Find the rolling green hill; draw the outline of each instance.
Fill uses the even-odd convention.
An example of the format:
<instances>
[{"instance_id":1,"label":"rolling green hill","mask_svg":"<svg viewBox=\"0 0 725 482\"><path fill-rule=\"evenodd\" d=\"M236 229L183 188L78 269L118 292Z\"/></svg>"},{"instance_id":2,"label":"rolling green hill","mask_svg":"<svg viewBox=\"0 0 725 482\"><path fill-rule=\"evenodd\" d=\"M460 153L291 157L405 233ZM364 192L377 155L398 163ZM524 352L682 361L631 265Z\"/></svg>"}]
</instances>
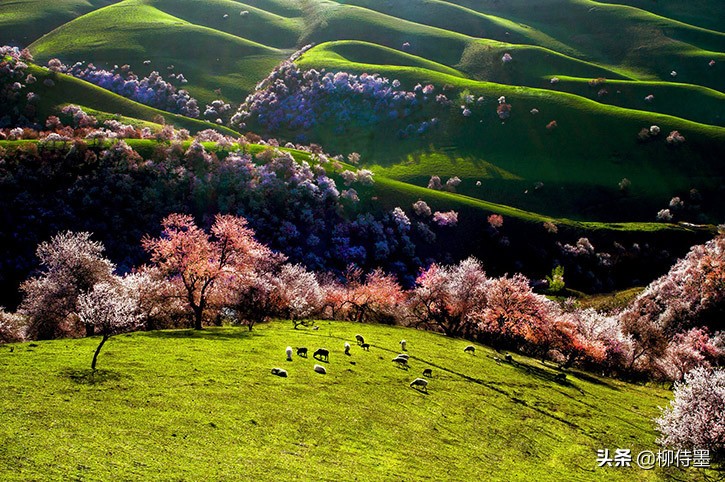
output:
<instances>
[{"instance_id":1,"label":"rolling green hill","mask_svg":"<svg viewBox=\"0 0 725 482\"><path fill-rule=\"evenodd\" d=\"M51 2L39 2L35 0L10 0L0 3L0 37L3 44L21 45L26 46L47 33L73 19L99 8L118 2L120 0L55 0Z\"/></svg>"},{"instance_id":2,"label":"rolling green hill","mask_svg":"<svg viewBox=\"0 0 725 482\"><path fill-rule=\"evenodd\" d=\"M453 93L466 90L487 100L475 108L472 117L455 116L451 123L433 136L402 141L391 131L355 128L338 137L321 135L327 148L343 152L358 151L381 175L425 186L431 175L458 176L464 181L458 192L554 216L616 220L611 215L620 216L620 220L654 220L657 205L665 207L671 197L685 193L693 186L716 195L722 182L723 166L721 160L725 154L725 129L654 113L620 108L566 93L468 80L421 68L363 64L343 59L324 44L306 53L297 64L307 68L343 65L351 72L375 72L406 82L409 88L418 80L451 87ZM679 148L668 147L662 134L657 141L641 143L636 139L640 128L659 125L664 133L676 130L686 133L687 143ZM513 107L511 118L503 124L496 115L497 98L502 94ZM617 185L624 177L633 182L630 197L623 196ZM612 210L608 203L631 204L628 209ZM545 126L552 120L557 120L558 128L550 132ZM542 182L544 188L534 192L533 185ZM714 204L708 207L720 213L719 207ZM540 110L538 115L529 114L533 108ZM720 94L712 93L720 103ZM480 179L483 187L474 186Z\"/></svg>"},{"instance_id":3,"label":"rolling green hill","mask_svg":"<svg viewBox=\"0 0 725 482\"><path fill-rule=\"evenodd\" d=\"M585 222L650 222L674 195L686 199L694 188L700 198L684 219L700 223L721 223L725 209L719 201L725 181L725 85L722 74L725 64L725 19L715 0L699 0L684 6L677 0L508 0L308 0L300 3L277 0L126 0L119 2L63 2L46 9L37 0L20 2L22 9L4 17L12 28L0 30L0 41L10 41L24 23L34 32L30 50L42 63L55 56L67 63L82 59L104 66L129 64L137 74L180 72L189 80L188 90L204 104L219 96L237 105L278 62L306 43L318 44L297 62L306 68L375 73L398 79L406 86L431 82L454 99L465 89L487 100L471 118L456 117L429 137L400 141L388 126L358 129L352 122L342 137L330 126L321 126L310 137L331 152L359 151L380 176L424 187L430 175L461 177L460 195L545 215ZM504 94L514 111L503 125L495 115L495 99ZM663 130L659 138L643 144L636 139L640 130L656 124ZM679 130L687 140L684 146L670 148L662 141L671 130ZM632 182L629 192L621 192L617 184L625 177ZM275 133L271 136L294 140L296 132ZM591 79L606 78L604 85L590 86ZM555 119L558 129L549 132L545 126ZM512 55L512 62L501 62L504 52Z\"/></svg>"},{"instance_id":4,"label":"rolling green hill","mask_svg":"<svg viewBox=\"0 0 725 482\"><path fill-rule=\"evenodd\" d=\"M128 0L84 15L60 27L31 45L31 51L41 63L55 57L61 57L69 62L90 61L100 66L130 64L135 72L144 75L153 69L163 73L171 71L183 73L190 82L189 91L202 102L209 102L215 98L214 90L221 89L226 97L241 99L270 70L291 52L278 50L238 36L182 20L155 7L156 2ZM152 61L147 67L142 64L145 60Z\"/></svg>"},{"instance_id":5,"label":"rolling green hill","mask_svg":"<svg viewBox=\"0 0 725 482\"><path fill-rule=\"evenodd\" d=\"M462 352L468 342L404 328L320 321L320 330L293 330L289 321L258 325L253 332L238 328L138 333L113 337L103 349L95 378L88 369L98 339L64 340L0 346L0 408L5 417L0 427L0 476L5 480L72 478L95 480L151 478L158 479L233 479L280 480L298 473L311 480L419 480L423 479L478 480L484 475L491 480L555 480L633 480L661 480L668 474L688 479L695 471L665 474L660 470L596 468L597 449L656 450L653 419L671 396L669 392L572 371L564 382L554 381L557 370L538 361L514 354L513 364L493 360L503 355L480 345L474 356ZM314 359L294 356L292 363L284 360L287 346L331 349L326 376L313 372ZM402 338L407 340L410 370L397 369L391 362ZM433 368L426 395L407 386L426 368ZM350 357L343 355L343 342L353 342L357 332L372 344L369 352L353 346ZM288 370L288 379L269 374L273 366Z\"/></svg>"}]
</instances>

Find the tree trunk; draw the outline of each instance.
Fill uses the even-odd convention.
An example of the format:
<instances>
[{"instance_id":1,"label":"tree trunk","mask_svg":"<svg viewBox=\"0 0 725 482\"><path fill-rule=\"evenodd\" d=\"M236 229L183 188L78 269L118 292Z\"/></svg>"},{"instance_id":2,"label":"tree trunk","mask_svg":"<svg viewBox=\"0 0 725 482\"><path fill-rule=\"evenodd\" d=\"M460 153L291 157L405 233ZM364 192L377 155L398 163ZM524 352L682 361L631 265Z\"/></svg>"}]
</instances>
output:
<instances>
[{"instance_id":1,"label":"tree trunk","mask_svg":"<svg viewBox=\"0 0 725 482\"><path fill-rule=\"evenodd\" d=\"M199 307L195 307L193 308L194 312L194 329L197 330L202 330L203 312L203 308Z\"/></svg>"},{"instance_id":2,"label":"tree trunk","mask_svg":"<svg viewBox=\"0 0 725 482\"><path fill-rule=\"evenodd\" d=\"M108 339L109 339L110 335L104 334L100 343L97 348L93 357L91 369L95 372L96 368L97 358L103 346Z\"/></svg>"},{"instance_id":3,"label":"tree trunk","mask_svg":"<svg viewBox=\"0 0 725 482\"><path fill-rule=\"evenodd\" d=\"M94 324L90 323L87 323L86 325L85 323L86 337L90 337L94 336L95 332L95 328Z\"/></svg>"}]
</instances>

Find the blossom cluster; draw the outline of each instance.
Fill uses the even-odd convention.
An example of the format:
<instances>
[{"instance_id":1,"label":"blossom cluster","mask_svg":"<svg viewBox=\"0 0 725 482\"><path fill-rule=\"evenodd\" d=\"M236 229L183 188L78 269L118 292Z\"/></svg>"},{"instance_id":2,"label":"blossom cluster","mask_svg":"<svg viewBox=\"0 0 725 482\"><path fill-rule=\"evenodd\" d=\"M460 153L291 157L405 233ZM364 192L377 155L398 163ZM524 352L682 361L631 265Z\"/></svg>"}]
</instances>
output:
<instances>
[{"instance_id":1,"label":"blossom cluster","mask_svg":"<svg viewBox=\"0 0 725 482\"><path fill-rule=\"evenodd\" d=\"M28 86L38 81L32 74L27 74L28 62L32 61L32 56L27 49L21 50L16 47L0 46L0 128L5 127L31 126L36 113L35 105L39 99L38 95L27 90Z\"/></svg>"},{"instance_id":2,"label":"blossom cluster","mask_svg":"<svg viewBox=\"0 0 725 482\"><path fill-rule=\"evenodd\" d=\"M342 132L349 123L353 122L357 125L374 125L386 121L399 123L400 127L398 134L402 137L425 134L439 123L437 116L449 102L444 94L435 95L435 86L417 84L412 91L406 91L398 80L392 80L376 74L364 74L357 75L345 72L332 73L313 69L303 70L296 66L292 60L284 62L269 75L246 100L232 118L232 125L239 126L252 122L271 132L280 130L307 131L318 125L331 121L337 131Z\"/></svg>"},{"instance_id":3,"label":"blossom cluster","mask_svg":"<svg viewBox=\"0 0 725 482\"><path fill-rule=\"evenodd\" d=\"M182 74L170 74L168 80L164 79L157 71L152 71L147 77L140 77L131 71L129 65L117 66L110 70L99 68L91 63L78 62L70 66L66 66L56 59L51 59L48 63L48 67L52 70L64 73L91 83L127 98L155 108L189 117L198 118L200 114L198 103L188 92L180 87L188 82ZM218 111L220 107L213 103L212 106L207 106L207 113L213 116L221 115Z\"/></svg>"}]
</instances>

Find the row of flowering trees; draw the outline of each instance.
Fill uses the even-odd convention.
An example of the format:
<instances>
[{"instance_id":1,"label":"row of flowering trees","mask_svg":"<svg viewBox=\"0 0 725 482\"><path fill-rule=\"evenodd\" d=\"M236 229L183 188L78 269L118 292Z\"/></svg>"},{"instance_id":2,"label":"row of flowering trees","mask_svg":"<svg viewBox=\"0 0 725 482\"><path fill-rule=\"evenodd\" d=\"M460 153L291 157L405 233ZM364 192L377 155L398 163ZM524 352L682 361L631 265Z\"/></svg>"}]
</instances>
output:
<instances>
[{"instance_id":1,"label":"row of flowering trees","mask_svg":"<svg viewBox=\"0 0 725 482\"><path fill-rule=\"evenodd\" d=\"M722 269L724 236L696 248L667 275L654 283L621 314L603 314L591 309L578 309L570 303L561 304L533 292L524 275L489 277L479 261L471 257L451 266L433 264L422 271L411 289L405 291L394 277L378 269L367 274L352 265L342 276L310 272L259 242L245 218L218 214L208 232L198 226L190 215L173 214L163 219L161 236L143 238L143 247L150 257L150 263L123 277L114 274L115 266L103 256L103 246L86 233L62 233L37 248L43 272L22 284L24 299L19 310L21 318L3 314L5 339L18 332L18 323L27 323L26 335L34 339L95 334L97 319L103 325L101 333L114 332L93 304L116 294L123 306L105 311L136 314L118 318L121 327L137 324L148 329L189 325L197 328L229 321L250 326L271 317L290 318L297 324L312 317L408 325L484 342L500 349L511 349L554 360L566 367L576 365L622 375L646 375L662 379L679 380L696 366L714 366L725 361L725 337L713 327L697 325L695 319L709 310L722 310ZM674 313L686 302L690 309ZM134 299L135 309L126 303Z\"/></svg>"},{"instance_id":2,"label":"row of flowering trees","mask_svg":"<svg viewBox=\"0 0 725 482\"><path fill-rule=\"evenodd\" d=\"M198 227L190 215L173 214L164 219L160 237L145 236L142 245L150 256L150 263L122 277L114 273L116 267L104 257L102 244L92 240L89 233L62 232L36 249L44 271L23 283L24 300L17 314L0 311L0 341L80 335L101 335L91 366L94 371L102 348L112 335L132 329L190 325L201 330L205 324L222 323L226 319L250 327L271 317L291 318L295 327L312 316L361 322L400 323L486 342L499 349L507 348L557 360L563 367L577 365L623 374L632 369L659 377L684 380L676 385L675 399L657 421L663 444L687 449L710 448L716 461L722 456L725 433L722 426L725 390L722 371L709 369L725 360L725 339L721 333L711 336L704 327L680 331L693 323L690 317L722 305L722 265L724 236L693 250L673 271L649 287L620 317L559 304L533 292L523 275L489 278L478 260L471 257L451 266L433 265L422 271L412 290L403 290L394 277L379 270L366 274L351 266L342 278L309 272L257 241L245 218L218 214L209 232ZM687 298L693 309L679 319L667 311L668 303L660 287L666 284L668 295ZM663 343L664 351L642 351L644 341L656 338ZM631 325L635 313L645 321L665 317L666 324ZM652 298L662 303L656 309ZM683 269L691 274L682 278ZM688 292L697 289L698 297Z\"/></svg>"}]
</instances>

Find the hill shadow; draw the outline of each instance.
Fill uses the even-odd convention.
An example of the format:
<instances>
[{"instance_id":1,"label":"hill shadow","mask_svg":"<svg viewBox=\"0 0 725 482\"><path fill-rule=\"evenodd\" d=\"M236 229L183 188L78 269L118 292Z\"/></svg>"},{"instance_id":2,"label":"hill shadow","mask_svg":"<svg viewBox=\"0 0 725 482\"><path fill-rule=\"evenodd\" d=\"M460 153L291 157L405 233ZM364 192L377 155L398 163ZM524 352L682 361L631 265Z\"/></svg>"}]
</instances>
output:
<instances>
[{"instance_id":1,"label":"hill shadow","mask_svg":"<svg viewBox=\"0 0 725 482\"><path fill-rule=\"evenodd\" d=\"M144 333L145 335L153 338L174 339L197 339L220 340L238 340L250 338L262 335L254 331L250 331L245 328L237 330L213 330L215 329L199 330L189 329L177 330L149 331Z\"/></svg>"},{"instance_id":2,"label":"hill shadow","mask_svg":"<svg viewBox=\"0 0 725 482\"><path fill-rule=\"evenodd\" d=\"M410 358L427 364L442 371L459 377L471 382L485 387L508 398L512 402L521 405L542 415L562 423L572 428L579 430L582 428L579 425L556 415L545 411L519 398L487 381L467 375L415 356L411 356ZM553 381L555 375L549 374L545 370L535 367L531 367L547 374L545 377L542 373L538 373L539 379ZM581 392L581 389L565 381L564 383L569 385ZM522 370L526 371L526 367L521 367ZM527 372L530 376L533 372Z\"/></svg>"},{"instance_id":3,"label":"hill shadow","mask_svg":"<svg viewBox=\"0 0 725 482\"><path fill-rule=\"evenodd\" d=\"M74 383L82 385L98 385L106 382L117 381L121 379L120 373L112 370L106 370L76 369L67 368L67 369L61 371L59 375L63 378L68 378Z\"/></svg>"}]
</instances>

